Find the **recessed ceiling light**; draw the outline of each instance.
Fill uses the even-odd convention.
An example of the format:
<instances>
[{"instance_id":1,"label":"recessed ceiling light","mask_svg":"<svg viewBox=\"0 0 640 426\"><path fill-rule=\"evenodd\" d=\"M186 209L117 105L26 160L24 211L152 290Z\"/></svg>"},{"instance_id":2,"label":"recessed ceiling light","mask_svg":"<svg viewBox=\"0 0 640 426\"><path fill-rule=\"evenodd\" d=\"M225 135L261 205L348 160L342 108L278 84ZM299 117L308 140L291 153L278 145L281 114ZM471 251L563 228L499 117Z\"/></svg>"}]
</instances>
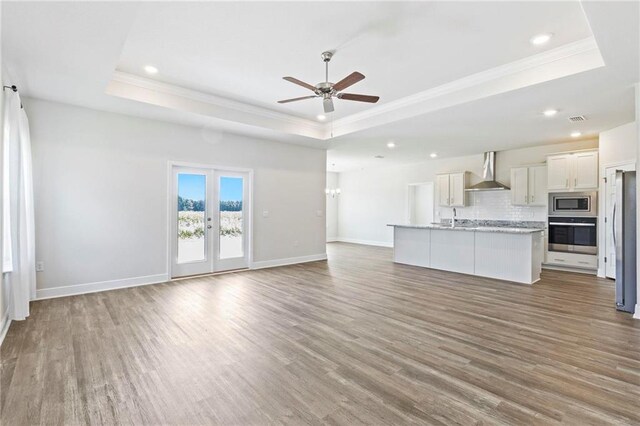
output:
<instances>
[{"instance_id":1,"label":"recessed ceiling light","mask_svg":"<svg viewBox=\"0 0 640 426\"><path fill-rule=\"evenodd\" d=\"M539 34L535 36L530 39L530 43L534 45L542 45L547 43L552 38L553 34L551 33L545 33L543 34Z\"/></svg>"},{"instance_id":2,"label":"recessed ceiling light","mask_svg":"<svg viewBox=\"0 0 640 426\"><path fill-rule=\"evenodd\" d=\"M387 147L391 149L394 148L395 148L396 144L392 141L391 141L387 143Z\"/></svg>"},{"instance_id":3,"label":"recessed ceiling light","mask_svg":"<svg viewBox=\"0 0 640 426\"><path fill-rule=\"evenodd\" d=\"M578 131L575 131L570 134L571 137L576 138L582 135L582 133Z\"/></svg>"},{"instance_id":4,"label":"recessed ceiling light","mask_svg":"<svg viewBox=\"0 0 640 426\"><path fill-rule=\"evenodd\" d=\"M551 117L557 114L558 111L554 109L550 109L543 111L543 114L547 117Z\"/></svg>"},{"instance_id":5,"label":"recessed ceiling light","mask_svg":"<svg viewBox=\"0 0 640 426\"><path fill-rule=\"evenodd\" d=\"M144 67L144 71L148 74L157 74L159 69L152 65L147 65L145 66Z\"/></svg>"},{"instance_id":6,"label":"recessed ceiling light","mask_svg":"<svg viewBox=\"0 0 640 426\"><path fill-rule=\"evenodd\" d=\"M437 153L431 153L430 156L431 158L435 158L437 157Z\"/></svg>"},{"instance_id":7,"label":"recessed ceiling light","mask_svg":"<svg viewBox=\"0 0 640 426\"><path fill-rule=\"evenodd\" d=\"M320 115L317 115L317 119L321 121L324 121L326 118L326 116L322 114L318 114Z\"/></svg>"}]
</instances>

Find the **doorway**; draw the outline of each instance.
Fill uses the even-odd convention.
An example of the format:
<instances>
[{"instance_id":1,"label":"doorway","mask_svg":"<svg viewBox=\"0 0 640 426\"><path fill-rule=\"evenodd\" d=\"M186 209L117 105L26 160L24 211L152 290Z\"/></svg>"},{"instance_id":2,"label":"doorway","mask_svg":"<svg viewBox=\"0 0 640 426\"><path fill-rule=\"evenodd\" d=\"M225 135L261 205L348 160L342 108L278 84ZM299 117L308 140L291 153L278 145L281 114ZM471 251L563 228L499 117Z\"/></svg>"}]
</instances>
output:
<instances>
[{"instance_id":1,"label":"doorway","mask_svg":"<svg viewBox=\"0 0 640 426\"><path fill-rule=\"evenodd\" d=\"M173 278L239 269L249 268L250 250L251 172L247 171L226 170L217 168L177 166L173 165L171 169L172 190L169 202L170 214L170 237L171 277Z\"/></svg>"},{"instance_id":2,"label":"doorway","mask_svg":"<svg viewBox=\"0 0 640 426\"><path fill-rule=\"evenodd\" d=\"M434 182L427 182L425 183L421 183L409 184L408 189L408 223L414 225L426 225L431 224L434 220Z\"/></svg>"},{"instance_id":3,"label":"doorway","mask_svg":"<svg viewBox=\"0 0 640 426\"><path fill-rule=\"evenodd\" d=\"M605 272L606 277L616 279L616 249L613 236L614 232L613 227L614 220L613 218L616 199L616 171L620 170L625 171L635 171L635 163L633 162L605 168L605 195L604 244L605 256L606 260L604 264Z\"/></svg>"}]
</instances>

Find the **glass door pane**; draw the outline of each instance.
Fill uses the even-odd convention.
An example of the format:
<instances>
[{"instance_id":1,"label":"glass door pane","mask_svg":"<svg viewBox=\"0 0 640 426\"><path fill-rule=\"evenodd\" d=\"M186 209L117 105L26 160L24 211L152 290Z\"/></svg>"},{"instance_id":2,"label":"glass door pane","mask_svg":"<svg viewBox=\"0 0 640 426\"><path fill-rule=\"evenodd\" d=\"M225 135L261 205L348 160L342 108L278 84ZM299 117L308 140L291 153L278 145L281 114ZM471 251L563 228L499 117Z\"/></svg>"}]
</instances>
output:
<instances>
[{"instance_id":1,"label":"glass door pane","mask_svg":"<svg viewBox=\"0 0 640 426\"><path fill-rule=\"evenodd\" d=\"M206 174L178 173L178 179L177 186L178 190L177 239L177 264L183 263L200 262L206 260L207 254L207 244L205 219L206 211Z\"/></svg>"},{"instance_id":2,"label":"glass door pane","mask_svg":"<svg viewBox=\"0 0 640 426\"><path fill-rule=\"evenodd\" d=\"M244 220L243 213L244 191L244 177L220 176L219 181L219 249L218 258L222 259L239 258L244 257Z\"/></svg>"}]
</instances>

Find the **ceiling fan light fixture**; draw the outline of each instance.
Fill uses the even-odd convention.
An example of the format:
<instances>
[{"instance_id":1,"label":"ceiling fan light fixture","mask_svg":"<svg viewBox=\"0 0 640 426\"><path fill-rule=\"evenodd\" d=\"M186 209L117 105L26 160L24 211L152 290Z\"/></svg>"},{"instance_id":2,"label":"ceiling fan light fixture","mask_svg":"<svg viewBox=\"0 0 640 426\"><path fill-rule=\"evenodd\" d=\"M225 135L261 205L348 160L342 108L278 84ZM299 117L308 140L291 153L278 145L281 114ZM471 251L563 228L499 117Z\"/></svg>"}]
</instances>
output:
<instances>
[{"instance_id":1,"label":"ceiling fan light fixture","mask_svg":"<svg viewBox=\"0 0 640 426\"><path fill-rule=\"evenodd\" d=\"M330 96L325 96L323 100L323 108L325 113L329 113L334 111L334 107L333 102Z\"/></svg>"},{"instance_id":2,"label":"ceiling fan light fixture","mask_svg":"<svg viewBox=\"0 0 640 426\"><path fill-rule=\"evenodd\" d=\"M283 79L312 91L314 95L277 101L282 104L317 97L323 97L323 109L325 113L334 112L333 98L344 99L342 100L370 103L375 103L379 100L378 96L365 95L348 93L341 93L341 91L363 80L365 76L359 72L355 71L336 83L329 82L329 72L328 67L333 54L331 51L324 51L321 56L325 64L325 81L319 83L314 86L290 76L283 77Z\"/></svg>"}]
</instances>

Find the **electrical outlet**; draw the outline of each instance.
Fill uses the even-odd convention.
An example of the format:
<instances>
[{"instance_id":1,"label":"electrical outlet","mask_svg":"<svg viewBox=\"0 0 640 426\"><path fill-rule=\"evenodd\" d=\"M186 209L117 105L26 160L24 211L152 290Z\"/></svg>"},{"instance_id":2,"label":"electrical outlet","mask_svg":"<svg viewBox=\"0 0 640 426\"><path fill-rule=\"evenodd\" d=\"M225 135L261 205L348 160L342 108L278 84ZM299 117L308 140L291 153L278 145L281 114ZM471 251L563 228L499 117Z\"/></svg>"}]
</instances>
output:
<instances>
[{"instance_id":1,"label":"electrical outlet","mask_svg":"<svg viewBox=\"0 0 640 426\"><path fill-rule=\"evenodd\" d=\"M322 217L323 215L323 214L322 210L318 210L317 209L316 214L318 217Z\"/></svg>"},{"instance_id":2,"label":"electrical outlet","mask_svg":"<svg viewBox=\"0 0 640 426\"><path fill-rule=\"evenodd\" d=\"M36 272L40 272L44 271L44 262L42 261L37 261L36 264Z\"/></svg>"},{"instance_id":3,"label":"electrical outlet","mask_svg":"<svg viewBox=\"0 0 640 426\"><path fill-rule=\"evenodd\" d=\"M299 245L299 241L297 240L296 240L293 242L293 246L296 247L300 246Z\"/></svg>"},{"instance_id":4,"label":"electrical outlet","mask_svg":"<svg viewBox=\"0 0 640 426\"><path fill-rule=\"evenodd\" d=\"M269 211L267 210L263 210L262 213L262 217L264 218L268 218L269 216Z\"/></svg>"}]
</instances>

